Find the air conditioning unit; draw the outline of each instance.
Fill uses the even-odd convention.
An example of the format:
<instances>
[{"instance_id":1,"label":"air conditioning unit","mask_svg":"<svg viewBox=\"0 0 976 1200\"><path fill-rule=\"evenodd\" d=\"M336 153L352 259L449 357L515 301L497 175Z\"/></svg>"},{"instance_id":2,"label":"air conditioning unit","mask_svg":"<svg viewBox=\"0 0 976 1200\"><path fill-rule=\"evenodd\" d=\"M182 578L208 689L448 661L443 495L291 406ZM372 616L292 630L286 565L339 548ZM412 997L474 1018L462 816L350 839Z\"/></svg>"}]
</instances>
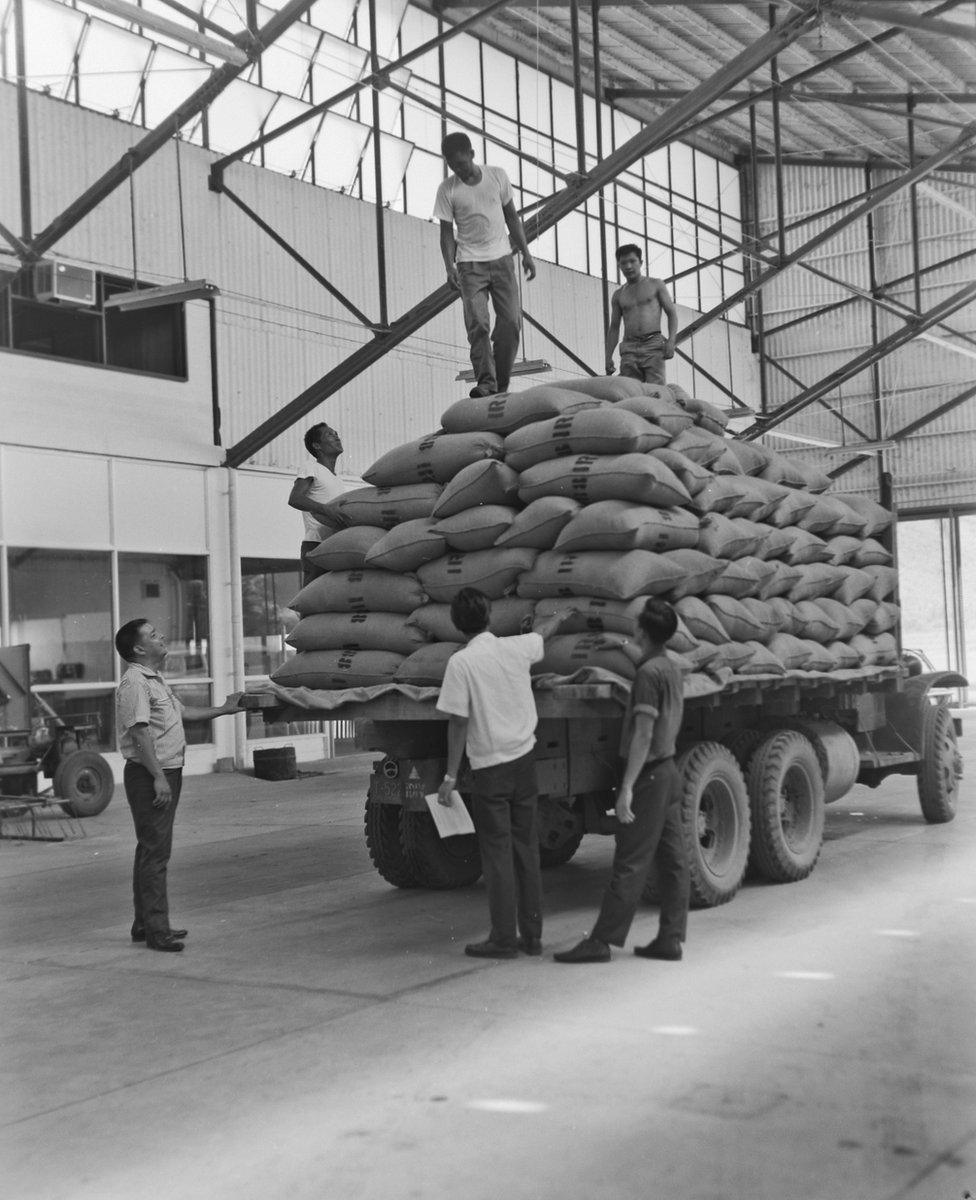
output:
<instances>
[{"instance_id":1,"label":"air conditioning unit","mask_svg":"<svg viewBox=\"0 0 976 1200\"><path fill-rule=\"evenodd\" d=\"M79 306L94 306L96 302L96 279L94 269L75 265L56 259L49 259L36 264L34 268L35 297L41 301L57 301L64 304Z\"/></svg>"}]
</instances>

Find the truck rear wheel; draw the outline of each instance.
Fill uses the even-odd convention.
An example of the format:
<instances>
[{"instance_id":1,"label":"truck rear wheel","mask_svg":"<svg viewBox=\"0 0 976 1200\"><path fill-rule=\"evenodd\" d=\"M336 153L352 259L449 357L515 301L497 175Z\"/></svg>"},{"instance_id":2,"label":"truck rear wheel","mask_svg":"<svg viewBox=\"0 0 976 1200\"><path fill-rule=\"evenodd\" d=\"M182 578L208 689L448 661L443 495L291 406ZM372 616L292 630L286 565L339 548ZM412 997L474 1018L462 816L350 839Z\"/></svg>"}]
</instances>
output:
<instances>
[{"instance_id":1,"label":"truck rear wheel","mask_svg":"<svg viewBox=\"0 0 976 1200\"><path fill-rule=\"evenodd\" d=\"M773 882L793 882L807 877L813 870L822 848L825 816L823 779L815 750L807 738L793 730L781 730L767 737L755 751L749 765L748 786L752 815L751 864L759 876Z\"/></svg>"},{"instance_id":2,"label":"truck rear wheel","mask_svg":"<svg viewBox=\"0 0 976 1200\"><path fill-rule=\"evenodd\" d=\"M63 811L70 816L78 818L98 815L109 805L114 792L114 776L109 763L97 752L90 750L78 750L65 756L59 763L53 777L53 792L60 801Z\"/></svg>"},{"instance_id":3,"label":"truck rear wheel","mask_svg":"<svg viewBox=\"0 0 976 1200\"><path fill-rule=\"evenodd\" d=\"M542 868L556 867L570 861L578 849L584 835L583 813L572 806L570 799L539 798L539 830L540 864Z\"/></svg>"},{"instance_id":4,"label":"truck rear wheel","mask_svg":"<svg viewBox=\"0 0 976 1200\"><path fill-rule=\"evenodd\" d=\"M744 778L733 754L727 747L715 742L703 742L694 746L678 759L676 765L683 781L682 820L688 853L691 882L691 899L693 907L713 907L729 902L739 889L744 876L750 846L750 809Z\"/></svg>"},{"instance_id":5,"label":"truck rear wheel","mask_svg":"<svg viewBox=\"0 0 976 1200\"><path fill-rule=\"evenodd\" d=\"M455 889L475 884L482 874L481 856L476 834L467 834L440 839L433 819L429 813L402 810L401 823L403 850L406 864L417 880L417 886L439 890Z\"/></svg>"},{"instance_id":6,"label":"truck rear wheel","mask_svg":"<svg viewBox=\"0 0 976 1200\"><path fill-rule=\"evenodd\" d=\"M923 818L930 823L946 823L954 819L962 767L962 763L956 740L955 729L951 714L945 704L932 704L924 699L925 707L922 717L922 732L921 761L917 778L917 788Z\"/></svg>"},{"instance_id":7,"label":"truck rear wheel","mask_svg":"<svg viewBox=\"0 0 976 1200\"><path fill-rule=\"evenodd\" d=\"M402 845L401 824L402 808L398 805L376 803L366 800L364 821L366 845L373 865L384 880L396 887L403 888L414 888L419 886L419 881L407 861Z\"/></svg>"}]
</instances>

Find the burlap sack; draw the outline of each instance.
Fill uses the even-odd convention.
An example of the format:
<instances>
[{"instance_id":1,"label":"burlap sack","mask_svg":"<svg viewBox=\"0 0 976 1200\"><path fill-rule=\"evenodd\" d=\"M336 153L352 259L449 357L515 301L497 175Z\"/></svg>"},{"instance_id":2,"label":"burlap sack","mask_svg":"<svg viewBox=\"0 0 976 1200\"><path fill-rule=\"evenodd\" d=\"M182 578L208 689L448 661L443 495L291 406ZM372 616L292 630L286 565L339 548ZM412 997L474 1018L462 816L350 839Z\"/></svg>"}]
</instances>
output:
<instances>
[{"instance_id":1,"label":"burlap sack","mask_svg":"<svg viewBox=\"0 0 976 1200\"><path fill-rule=\"evenodd\" d=\"M466 466L446 485L433 507L431 515L441 519L480 505L497 504L511 507L517 502L518 486L518 474L511 468L497 460L486 460Z\"/></svg>"},{"instance_id":2,"label":"burlap sack","mask_svg":"<svg viewBox=\"0 0 976 1200\"><path fill-rule=\"evenodd\" d=\"M544 658L532 667L532 674L554 674L562 676L571 675L585 667L595 667L607 670L626 679L634 679L637 667L612 639L619 641L622 635L607 635L599 633L584 633L572 635L556 635L546 640Z\"/></svg>"},{"instance_id":3,"label":"burlap sack","mask_svg":"<svg viewBox=\"0 0 976 1200\"><path fill-rule=\"evenodd\" d=\"M571 519L558 536L555 548L567 551L590 550L625 550L641 548L658 552L673 549L694 547L698 543L699 519L691 512L680 508L659 509L618 500L605 500L585 506Z\"/></svg>"},{"instance_id":4,"label":"burlap sack","mask_svg":"<svg viewBox=\"0 0 976 1200\"><path fill-rule=\"evenodd\" d=\"M387 532L366 552L365 567L395 572L412 572L423 563L439 557L447 552L447 545L443 537L432 529L436 522L431 518L423 518L403 522Z\"/></svg>"},{"instance_id":5,"label":"burlap sack","mask_svg":"<svg viewBox=\"0 0 976 1200\"><path fill-rule=\"evenodd\" d=\"M410 624L415 626L434 642L464 642L465 637L455 626L451 618L449 604L430 603L417 609L407 618ZM489 631L499 637L520 634L523 620L532 617L535 609L534 602L516 597L503 597L492 602L490 616Z\"/></svg>"},{"instance_id":6,"label":"burlap sack","mask_svg":"<svg viewBox=\"0 0 976 1200\"><path fill-rule=\"evenodd\" d=\"M672 471L693 498L713 479L712 471L668 447L662 447L650 453Z\"/></svg>"},{"instance_id":7,"label":"burlap sack","mask_svg":"<svg viewBox=\"0 0 976 1200\"><path fill-rule=\"evenodd\" d=\"M415 483L446 483L468 464L488 459L501 459L503 455L503 443L499 434L482 432L454 433L435 432L424 437L397 447L382 456L363 473L364 480L375 486L394 486Z\"/></svg>"},{"instance_id":8,"label":"burlap sack","mask_svg":"<svg viewBox=\"0 0 976 1200\"><path fill-rule=\"evenodd\" d=\"M794 617L794 604L783 596L774 596L764 601L778 627L776 631L795 635L796 627Z\"/></svg>"},{"instance_id":9,"label":"burlap sack","mask_svg":"<svg viewBox=\"0 0 976 1200\"><path fill-rule=\"evenodd\" d=\"M744 517L731 517L731 521L749 540L748 548L744 548L742 554L756 557L763 560L768 559L767 546L770 527Z\"/></svg>"},{"instance_id":10,"label":"burlap sack","mask_svg":"<svg viewBox=\"0 0 976 1200\"><path fill-rule=\"evenodd\" d=\"M807 648L809 652L807 660L801 669L807 671L824 673L834 670L834 658L824 645L811 639L800 638L802 645Z\"/></svg>"},{"instance_id":11,"label":"burlap sack","mask_svg":"<svg viewBox=\"0 0 976 1200\"><path fill-rule=\"evenodd\" d=\"M862 495L850 494L843 494L842 498L847 505L866 518L866 524L863 530L863 537L875 537L889 527L894 522L894 514L873 499Z\"/></svg>"},{"instance_id":12,"label":"burlap sack","mask_svg":"<svg viewBox=\"0 0 976 1200\"><path fill-rule=\"evenodd\" d=\"M794 522L798 528L830 537L839 532L851 532L847 529L841 530L835 529L835 525L843 520L843 507L830 496L816 496L814 500L814 504L809 508ZM852 510L848 509L849 513L854 516Z\"/></svg>"},{"instance_id":13,"label":"burlap sack","mask_svg":"<svg viewBox=\"0 0 976 1200\"><path fill-rule=\"evenodd\" d=\"M754 477L740 475L731 476L727 475L716 475L707 486L694 496L694 506L703 512L717 512L729 517L744 517L758 520L768 511L768 501L756 490Z\"/></svg>"},{"instance_id":14,"label":"burlap sack","mask_svg":"<svg viewBox=\"0 0 976 1200\"><path fill-rule=\"evenodd\" d=\"M720 513L710 512L701 518L699 533L698 549L716 558L731 560L749 552L754 546L754 536L749 532L741 529L729 518Z\"/></svg>"},{"instance_id":15,"label":"burlap sack","mask_svg":"<svg viewBox=\"0 0 976 1200\"><path fill-rule=\"evenodd\" d=\"M757 621L750 610L733 596L714 594L704 597L706 603L726 632L728 639L733 641L762 640L769 637L769 630Z\"/></svg>"},{"instance_id":16,"label":"burlap sack","mask_svg":"<svg viewBox=\"0 0 976 1200\"><path fill-rule=\"evenodd\" d=\"M804 491L786 490L778 503L763 519L768 523L779 528L796 526L803 516L807 512L816 505L817 497Z\"/></svg>"},{"instance_id":17,"label":"burlap sack","mask_svg":"<svg viewBox=\"0 0 976 1200\"><path fill-rule=\"evenodd\" d=\"M504 441L504 457L507 464L519 473L538 463L564 457L583 454L602 455L618 455L632 453L643 453L668 443L671 435L636 414L616 407L580 411L524 426L507 436Z\"/></svg>"},{"instance_id":18,"label":"burlap sack","mask_svg":"<svg viewBox=\"0 0 976 1200\"><path fill-rule=\"evenodd\" d=\"M694 549L679 549L665 552L663 556L680 571L675 583L668 594L671 601L675 601L685 596L701 595L707 592L715 579L722 575L727 565L727 560L723 560Z\"/></svg>"},{"instance_id":19,"label":"burlap sack","mask_svg":"<svg viewBox=\"0 0 976 1200\"><path fill-rule=\"evenodd\" d=\"M821 597L805 603L816 604L836 626L838 631L835 640L844 641L862 631L866 623L855 610L853 606L849 607L832 597Z\"/></svg>"},{"instance_id":20,"label":"burlap sack","mask_svg":"<svg viewBox=\"0 0 976 1200\"><path fill-rule=\"evenodd\" d=\"M848 635L848 639L856 633L863 632L868 624L873 618L878 602L867 594L850 603L846 608L852 624L856 626ZM836 594L832 599L836 600Z\"/></svg>"},{"instance_id":21,"label":"burlap sack","mask_svg":"<svg viewBox=\"0 0 976 1200\"><path fill-rule=\"evenodd\" d=\"M857 652L860 658L862 666L871 666L876 664L876 639L864 633L853 636L849 641L850 648Z\"/></svg>"},{"instance_id":22,"label":"burlap sack","mask_svg":"<svg viewBox=\"0 0 976 1200\"><path fill-rule=\"evenodd\" d=\"M681 432L694 426L696 417L668 397L645 395L621 400L617 407L633 412L662 429L673 437L678 436Z\"/></svg>"},{"instance_id":23,"label":"burlap sack","mask_svg":"<svg viewBox=\"0 0 976 1200\"><path fill-rule=\"evenodd\" d=\"M833 598L846 605L851 605L855 601L870 594L875 585L875 579L865 570L849 566L841 566L836 568L842 572L841 580L832 594Z\"/></svg>"},{"instance_id":24,"label":"burlap sack","mask_svg":"<svg viewBox=\"0 0 976 1200\"><path fill-rule=\"evenodd\" d=\"M706 401L694 397L689 401L685 401L685 407L690 411L694 412L697 426L721 436L725 434L729 418L724 411Z\"/></svg>"},{"instance_id":25,"label":"burlap sack","mask_svg":"<svg viewBox=\"0 0 976 1200\"><path fill-rule=\"evenodd\" d=\"M830 614L815 601L805 600L794 604L795 627L797 636L826 644L839 639L843 628Z\"/></svg>"},{"instance_id":26,"label":"burlap sack","mask_svg":"<svg viewBox=\"0 0 976 1200\"><path fill-rule=\"evenodd\" d=\"M774 634L781 631L784 623L780 612L767 601L752 597L744 597L740 601L763 630L763 635L756 640L763 643L767 643Z\"/></svg>"},{"instance_id":27,"label":"burlap sack","mask_svg":"<svg viewBox=\"0 0 976 1200\"><path fill-rule=\"evenodd\" d=\"M438 687L442 684L448 660L458 650L463 647L457 643L431 643L418 649L399 664L394 677L396 682L416 686Z\"/></svg>"},{"instance_id":28,"label":"burlap sack","mask_svg":"<svg viewBox=\"0 0 976 1200\"><path fill-rule=\"evenodd\" d=\"M638 380L623 376L592 376L559 381L557 385L560 389L581 393L591 398L614 403L633 397L640 396L644 385Z\"/></svg>"},{"instance_id":29,"label":"burlap sack","mask_svg":"<svg viewBox=\"0 0 976 1200\"><path fill-rule=\"evenodd\" d=\"M626 454L617 456L581 455L537 464L519 475L519 497L525 505L545 495L564 495L586 504L608 499L625 500L664 508L676 505L690 505L691 497L675 475L651 454Z\"/></svg>"},{"instance_id":30,"label":"burlap sack","mask_svg":"<svg viewBox=\"0 0 976 1200\"><path fill-rule=\"evenodd\" d=\"M826 563L830 555L824 540L811 532L793 528L791 542L786 552L785 561L793 565Z\"/></svg>"},{"instance_id":31,"label":"burlap sack","mask_svg":"<svg viewBox=\"0 0 976 1200\"><path fill-rule=\"evenodd\" d=\"M766 466L770 457L768 451L763 447L754 442L742 441L735 438L730 438L726 449L737 458L743 473L751 475L760 475Z\"/></svg>"},{"instance_id":32,"label":"burlap sack","mask_svg":"<svg viewBox=\"0 0 976 1200\"><path fill-rule=\"evenodd\" d=\"M760 474L762 478L791 487L806 489L807 483L806 477L796 464L781 454L770 450L768 463Z\"/></svg>"},{"instance_id":33,"label":"burlap sack","mask_svg":"<svg viewBox=\"0 0 976 1200\"><path fill-rule=\"evenodd\" d=\"M812 656L811 648L815 643L800 639L791 634L781 632L774 635L768 643L768 648L783 665L787 671L803 669Z\"/></svg>"},{"instance_id":34,"label":"burlap sack","mask_svg":"<svg viewBox=\"0 0 976 1200\"><path fill-rule=\"evenodd\" d=\"M872 538L867 538L858 544L858 548L852 559L852 564L858 567L864 567L876 565L887 565L891 563L893 556L881 543Z\"/></svg>"},{"instance_id":35,"label":"burlap sack","mask_svg":"<svg viewBox=\"0 0 976 1200\"><path fill-rule=\"evenodd\" d=\"M619 633L630 639L636 636L638 619L648 598L641 596L629 601L619 601L593 597L565 598L543 598L535 603L535 618L540 621L556 614L571 612L560 627L560 633L566 635L584 633ZM676 632L666 644L678 653L693 649L697 642L679 616Z\"/></svg>"},{"instance_id":36,"label":"burlap sack","mask_svg":"<svg viewBox=\"0 0 976 1200\"><path fill-rule=\"evenodd\" d=\"M452 405L442 414L441 423L447 433L463 433L479 431L493 432L505 436L524 425L556 417L566 412L603 405L605 402L576 391L550 385L540 385L523 391L484 397L465 397Z\"/></svg>"},{"instance_id":37,"label":"burlap sack","mask_svg":"<svg viewBox=\"0 0 976 1200\"><path fill-rule=\"evenodd\" d=\"M621 553L592 551L572 553L553 550L540 553L533 566L522 574L518 583L518 595L527 598L573 596L628 600L640 595L657 595L669 592L679 578L679 569L668 561L666 557L643 550L634 550Z\"/></svg>"},{"instance_id":38,"label":"burlap sack","mask_svg":"<svg viewBox=\"0 0 976 1200\"><path fill-rule=\"evenodd\" d=\"M332 533L312 550L308 551L305 558L321 570L331 571L351 570L365 566L365 556L374 545L384 537L384 530L372 525L355 526Z\"/></svg>"},{"instance_id":39,"label":"burlap sack","mask_svg":"<svg viewBox=\"0 0 976 1200\"><path fill-rule=\"evenodd\" d=\"M750 521L750 524L755 526L762 530L762 540L754 552L758 557L762 557L768 560L776 560L784 557L792 543L792 530L785 528L779 528L764 522ZM744 519L736 518L734 523L738 523Z\"/></svg>"},{"instance_id":40,"label":"burlap sack","mask_svg":"<svg viewBox=\"0 0 976 1200\"><path fill-rule=\"evenodd\" d=\"M698 427L690 427L671 439L669 449L682 454L703 466L709 466L717 459L726 452L727 447L725 439L720 436Z\"/></svg>"},{"instance_id":41,"label":"burlap sack","mask_svg":"<svg viewBox=\"0 0 976 1200\"><path fill-rule=\"evenodd\" d=\"M716 475L731 475L735 476L744 474L740 461L731 451L726 440L725 447L720 455L708 464L708 468Z\"/></svg>"},{"instance_id":42,"label":"burlap sack","mask_svg":"<svg viewBox=\"0 0 976 1200\"><path fill-rule=\"evenodd\" d=\"M389 651L367 650L340 650L303 651L286 660L270 677L273 681L284 687L304 687L312 689L335 690L368 686L390 682L404 659L403 655Z\"/></svg>"},{"instance_id":43,"label":"burlap sack","mask_svg":"<svg viewBox=\"0 0 976 1200\"><path fill-rule=\"evenodd\" d=\"M861 656L857 649L843 641L836 641L828 644L825 648L834 660L836 670L845 670L856 669L862 665Z\"/></svg>"},{"instance_id":44,"label":"burlap sack","mask_svg":"<svg viewBox=\"0 0 976 1200\"><path fill-rule=\"evenodd\" d=\"M743 642L735 642L729 641L718 647L711 647L716 653L716 661L736 674L738 668L747 663L752 656L752 652L748 647L753 643Z\"/></svg>"},{"instance_id":45,"label":"burlap sack","mask_svg":"<svg viewBox=\"0 0 976 1200\"><path fill-rule=\"evenodd\" d=\"M711 672L726 665L726 661L724 652L729 644L722 647L700 641L687 651L679 652L668 649L666 653L668 657L680 657L681 661L676 663L683 670L689 670L697 672ZM689 667L684 667L685 662Z\"/></svg>"},{"instance_id":46,"label":"burlap sack","mask_svg":"<svg viewBox=\"0 0 976 1200\"><path fill-rule=\"evenodd\" d=\"M880 665L895 665L898 661L898 652L896 639L891 632L882 632L875 637L875 664Z\"/></svg>"},{"instance_id":47,"label":"burlap sack","mask_svg":"<svg viewBox=\"0 0 976 1200\"><path fill-rule=\"evenodd\" d=\"M802 577L802 572L800 566L786 563L780 560L766 560L769 566L773 567L773 572L763 581L757 594L758 598L764 600L782 596L788 596L796 584Z\"/></svg>"},{"instance_id":48,"label":"burlap sack","mask_svg":"<svg viewBox=\"0 0 976 1200\"><path fill-rule=\"evenodd\" d=\"M702 599L692 596L685 596L674 603L675 611L684 622L692 636L701 641L720 646L730 639L724 626L709 605Z\"/></svg>"},{"instance_id":49,"label":"burlap sack","mask_svg":"<svg viewBox=\"0 0 976 1200\"><path fill-rule=\"evenodd\" d=\"M345 525L373 525L387 530L405 521L430 517L442 490L440 485L432 483L418 483L409 485L382 488L372 487L358 488L345 493L326 505L327 509L337 509Z\"/></svg>"},{"instance_id":50,"label":"burlap sack","mask_svg":"<svg viewBox=\"0 0 976 1200\"><path fill-rule=\"evenodd\" d=\"M852 563L856 564L855 560L861 546L861 541L857 538L850 536L831 536L826 544L831 557L827 560L834 565L846 565Z\"/></svg>"},{"instance_id":51,"label":"burlap sack","mask_svg":"<svg viewBox=\"0 0 976 1200\"><path fill-rule=\"evenodd\" d=\"M513 548L552 549L560 533L582 507L578 501L562 496L546 496L534 501L517 514L511 525L496 541L496 546Z\"/></svg>"},{"instance_id":52,"label":"burlap sack","mask_svg":"<svg viewBox=\"0 0 976 1200\"><path fill-rule=\"evenodd\" d=\"M876 636L895 629L899 625L901 611L899 606L889 601L882 601L877 605L872 616L864 627L864 632L872 636Z\"/></svg>"},{"instance_id":53,"label":"burlap sack","mask_svg":"<svg viewBox=\"0 0 976 1200\"><path fill-rule=\"evenodd\" d=\"M516 508L497 505L482 505L435 521L434 531L443 537L449 547L456 551L488 550L510 528L517 514Z\"/></svg>"},{"instance_id":54,"label":"burlap sack","mask_svg":"<svg viewBox=\"0 0 976 1200\"><path fill-rule=\"evenodd\" d=\"M832 479L815 465L804 461L797 461L794 465L798 468L804 480L803 486L809 491L818 494L825 492L832 486Z\"/></svg>"},{"instance_id":55,"label":"burlap sack","mask_svg":"<svg viewBox=\"0 0 976 1200\"><path fill-rule=\"evenodd\" d=\"M536 552L528 549L494 548L466 553L453 553L422 565L417 572L421 585L428 596L436 602L449 603L463 587L475 587L493 600L498 599L514 588L517 578L531 567L536 557Z\"/></svg>"},{"instance_id":56,"label":"burlap sack","mask_svg":"<svg viewBox=\"0 0 976 1200\"><path fill-rule=\"evenodd\" d=\"M692 401L692 396L683 386L672 382L668 386L673 397L678 403L685 405ZM646 388L659 385L645 385Z\"/></svg>"},{"instance_id":57,"label":"burlap sack","mask_svg":"<svg viewBox=\"0 0 976 1200\"><path fill-rule=\"evenodd\" d=\"M371 569L360 569L346 572L334 572L318 577L305 586L287 606L303 616L325 612L385 612L410 613L426 601L426 596L416 576Z\"/></svg>"},{"instance_id":58,"label":"burlap sack","mask_svg":"<svg viewBox=\"0 0 976 1200\"><path fill-rule=\"evenodd\" d=\"M328 612L309 615L301 619L285 640L298 651L345 649L390 651L404 655L409 654L428 640L427 635L411 622L410 616L400 613L361 612L353 613Z\"/></svg>"},{"instance_id":59,"label":"burlap sack","mask_svg":"<svg viewBox=\"0 0 976 1200\"><path fill-rule=\"evenodd\" d=\"M752 556L727 561L723 573L712 580L708 591L713 594L728 595L739 598L759 595L764 584L777 574L776 565Z\"/></svg>"},{"instance_id":60,"label":"burlap sack","mask_svg":"<svg viewBox=\"0 0 976 1200\"><path fill-rule=\"evenodd\" d=\"M795 603L833 594L844 579L844 568L824 563L800 564L801 578L795 583L789 594L789 599Z\"/></svg>"},{"instance_id":61,"label":"burlap sack","mask_svg":"<svg viewBox=\"0 0 976 1200\"><path fill-rule=\"evenodd\" d=\"M756 641L747 641L741 645L750 652L745 661L732 668L734 673L740 675L784 675L786 669L781 661L768 647Z\"/></svg>"},{"instance_id":62,"label":"burlap sack","mask_svg":"<svg viewBox=\"0 0 976 1200\"><path fill-rule=\"evenodd\" d=\"M872 585L868 594L879 602L887 599L895 594L898 586L898 576L895 567L880 565L870 565L857 569L862 570L872 578Z\"/></svg>"}]
</instances>

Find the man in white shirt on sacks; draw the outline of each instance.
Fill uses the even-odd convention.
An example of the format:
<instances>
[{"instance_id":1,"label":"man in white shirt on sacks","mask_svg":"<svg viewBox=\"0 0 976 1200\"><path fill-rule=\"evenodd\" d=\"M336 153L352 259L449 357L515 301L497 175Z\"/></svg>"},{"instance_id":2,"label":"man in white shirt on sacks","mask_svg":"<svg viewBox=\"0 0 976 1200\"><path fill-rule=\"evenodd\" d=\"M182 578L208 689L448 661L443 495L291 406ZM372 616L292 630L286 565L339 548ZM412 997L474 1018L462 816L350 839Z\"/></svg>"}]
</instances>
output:
<instances>
[{"instance_id":1,"label":"man in white shirt on sacks","mask_svg":"<svg viewBox=\"0 0 976 1200\"><path fill-rule=\"evenodd\" d=\"M301 512L304 520L304 536L300 552L304 585L320 573L312 564L306 562L305 555L338 529L337 515L326 507L334 499L348 490L349 486L336 475L336 462L344 450L339 433L323 422L311 427L304 436L305 447L317 463L312 475L295 479L288 501L289 506Z\"/></svg>"},{"instance_id":2,"label":"man in white shirt on sacks","mask_svg":"<svg viewBox=\"0 0 976 1200\"><path fill-rule=\"evenodd\" d=\"M475 164L471 140L463 133L450 133L442 141L442 153L453 173L437 188L433 217L440 221L440 244L449 284L460 291L472 365L476 379L471 396L507 393L519 343L521 316L517 278L512 257L512 241L520 252L525 276L531 281L537 272L515 207L510 181L502 168ZM492 332L487 301L490 295L495 311L495 326Z\"/></svg>"},{"instance_id":3,"label":"man in white shirt on sacks","mask_svg":"<svg viewBox=\"0 0 976 1200\"><path fill-rule=\"evenodd\" d=\"M475 588L462 588L451 604L451 618L468 643L450 657L436 707L449 716L447 771L437 793L439 802L449 807L465 749L472 772L472 815L479 841L488 896L491 927L487 940L465 946L466 955L480 958L513 959L521 952L541 956L542 898L537 811L537 792L533 752L537 714L531 688L530 667L543 658L544 640L575 612L571 607L538 623L532 633L498 638L489 631L491 607L488 597Z\"/></svg>"}]
</instances>

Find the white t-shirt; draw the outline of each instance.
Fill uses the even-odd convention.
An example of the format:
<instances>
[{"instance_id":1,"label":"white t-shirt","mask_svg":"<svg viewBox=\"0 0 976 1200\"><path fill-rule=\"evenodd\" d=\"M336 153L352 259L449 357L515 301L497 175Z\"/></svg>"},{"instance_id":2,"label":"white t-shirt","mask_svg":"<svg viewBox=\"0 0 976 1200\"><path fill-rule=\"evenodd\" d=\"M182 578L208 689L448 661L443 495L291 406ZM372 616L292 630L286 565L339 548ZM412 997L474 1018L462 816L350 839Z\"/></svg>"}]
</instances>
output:
<instances>
[{"instance_id":1,"label":"white t-shirt","mask_svg":"<svg viewBox=\"0 0 976 1200\"><path fill-rule=\"evenodd\" d=\"M479 634L449 659L437 705L441 712L468 718L467 753L471 768L478 769L516 760L534 747L537 714L530 683L530 665L542 659L544 651L543 638L537 633L499 638L486 631Z\"/></svg>"},{"instance_id":2,"label":"white t-shirt","mask_svg":"<svg viewBox=\"0 0 976 1200\"><path fill-rule=\"evenodd\" d=\"M433 215L436 220L453 222L456 229L457 261L482 262L491 261L512 254L509 233L502 209L513 197L510 181L502 168L480 165L481 180L475 185L466 184L453 174L441 183L437 191Z\"/></svg>"},{"instance_id":3,"label":"white t-shirt","mask_svg":"<svg viewBox=\"0 0 976 1200\"><path fill-rule=\"evenodd\" d=\"M315 481L308 494L309 498L319 504L324 505L357 485L345 482L321 464L317 464L310 473ZM309 541L315 540L320 541L333 531L322 526L313 513L303 512L305 533L304 540Z\"/></svg>"}]
</instances>

